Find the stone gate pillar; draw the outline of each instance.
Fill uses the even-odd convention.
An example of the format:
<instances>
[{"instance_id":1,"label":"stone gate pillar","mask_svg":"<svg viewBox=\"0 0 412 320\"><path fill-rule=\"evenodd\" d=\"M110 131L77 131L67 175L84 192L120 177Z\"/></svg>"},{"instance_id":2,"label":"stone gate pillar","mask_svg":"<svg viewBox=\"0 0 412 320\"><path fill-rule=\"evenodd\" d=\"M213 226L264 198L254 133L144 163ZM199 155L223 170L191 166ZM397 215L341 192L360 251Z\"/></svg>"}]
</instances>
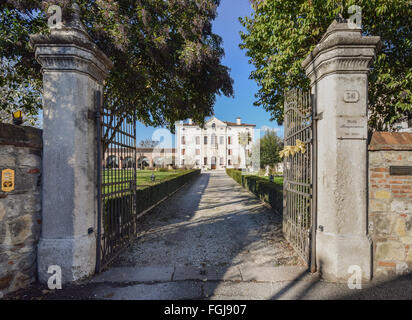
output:
<instances>
[{"instance_id":1,"label":"stone gate pillar","mask_svg":"<svg viewBox=\"0 0 412 320\"><path fill-rule=\"evenodd\" d=\"M31 45L34 47L37 61L41 64L43 75L43 140L42 207L42 233L38 249L38 272L40 281L45 283L52 274L48 274L48 266L55 265L62 267L62 279L63 283L77 280L94 272L96 255L97 198L96 177L96 127L93 115L95 111L95 90L103 90L103 82L113 64L93 43L80 20L76 6L73 18L60 29L52 29L50 35L31 35Z\"/></svg>"},{"instance_id":2,"label":"stone gate pillar","mask_svg":"<svg viewBox=\"0 0 412 320\"><path fill-rule=\"evenodd\" d=\"M318 139L318 179L317 223L316 248L318 269L326 280L345 281L354 273L349 274L348 269L351 265L360 267L363 279L369 280L371 276L371 241L368 235L367 208L368 203L367 192L367 128L368 72L377 48L380 44L380 38L371 36L366 37L361 35L361 29L348 24L334 21L330 26L320 42L302 64L311 82L312 93L316 95L317 114L321 118L317 121Z\"/></svg>"}]
</instances>

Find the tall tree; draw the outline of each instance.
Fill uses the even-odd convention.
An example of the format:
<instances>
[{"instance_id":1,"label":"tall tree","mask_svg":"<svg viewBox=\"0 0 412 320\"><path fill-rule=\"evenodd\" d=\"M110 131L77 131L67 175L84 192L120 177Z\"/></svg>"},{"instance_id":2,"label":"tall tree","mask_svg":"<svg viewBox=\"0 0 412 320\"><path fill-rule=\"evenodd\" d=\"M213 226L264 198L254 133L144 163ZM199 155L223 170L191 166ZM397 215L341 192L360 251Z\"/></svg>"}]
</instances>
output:
<instances>
[{"instance_id":1,"label":"tall tree","mask_svg":"<svg viewBox=\"0 0 412 320\"><path fill-rule=\"evenodd\" d=\"M105 96L105 100L108 105L124 105L131 111L137 110L137 119L148 125L158 126L164 125L173 130L175 121L188 118L192 118L199 123L212 114L216 95L233 96L233 81L230 77L228 68L220 63L224 53L221 44L221 38L212 32L211 23L216 16L216 9L221 0L76 0L81 9L82 19L88 32L98 45L114 63L114 67L107 82ZM63 23L71 16L71 0L7 0L0 3L0 55L2 69L0 73L0 87L7 91L6 99L0 100L0 109L6 109L13 105L22 108L27 112L36 113L41 106L41 94L42 82L40 68L29 45L29 34L48 31L46 12L49 5L56 4L63 8Z\"/></svg>"},{"instance_id":2,"label":"tall tree","mask_svg":"<svg viewBox=\"0 0 412 320\"><path fill-rule=\"evenodd\" d=\"M283 147L283 140L278 137L275 130L266 130L264 136L260 140L260 164L262 169L268 165L273 168L275 165L282 161L279 154Z\"/></svg>"},{"instance_id":3,"label":"tall tree","mask_svg":"<svg viewBox=\"0 0 412 320\"><path fill-rule=\"evenodd\" d=\"M254 11L253 16L240 19L246 31L241 33L242 41L241 48L245 49L255 69L249 77L258 83L260 88L256 96L255 106L260 106L271 113L272 120L283 121L283 110L284 90L292 87L309 88L309 82L300 63L315 47L332 21L340 14L348 19L348 8L352 5L360 6L362 10L362 26L364 34L380 36L383 46L374 63L369 79L369 95L370 127L380 130L391 129L393 124L403 118L412 108L412 59L411 55L412 43L412 5L410 1L402 0L297 0L293 1L275 0L252 0Z\"/></svg>"}]
</instances>

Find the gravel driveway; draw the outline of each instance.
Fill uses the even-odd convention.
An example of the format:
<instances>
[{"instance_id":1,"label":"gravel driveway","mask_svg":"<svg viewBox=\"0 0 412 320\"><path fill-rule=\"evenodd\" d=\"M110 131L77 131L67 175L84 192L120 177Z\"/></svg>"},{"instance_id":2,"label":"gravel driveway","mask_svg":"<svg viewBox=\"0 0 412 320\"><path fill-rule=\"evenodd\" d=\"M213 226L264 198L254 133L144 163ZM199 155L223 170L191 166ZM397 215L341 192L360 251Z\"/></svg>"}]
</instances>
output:
<instances>
[{"instance_id":1,"label":"gravel driveway","mask_svg":"<svg viewBox=\"0 0 412 320\"><path fill-rule=\"evenodd\" d=\"M203 173L193 182L181 189L176 194L149 213L140 220L140 232L136 240L131 247L118 257L112 265L117 267L132 266L164 266L225 267L246 265L263 266L297 265L302 263L291 247L287 244L282 235L281 217L251 194L245 190L224 172L215 171L210 173Z\"/></svg>"}]
</instances>

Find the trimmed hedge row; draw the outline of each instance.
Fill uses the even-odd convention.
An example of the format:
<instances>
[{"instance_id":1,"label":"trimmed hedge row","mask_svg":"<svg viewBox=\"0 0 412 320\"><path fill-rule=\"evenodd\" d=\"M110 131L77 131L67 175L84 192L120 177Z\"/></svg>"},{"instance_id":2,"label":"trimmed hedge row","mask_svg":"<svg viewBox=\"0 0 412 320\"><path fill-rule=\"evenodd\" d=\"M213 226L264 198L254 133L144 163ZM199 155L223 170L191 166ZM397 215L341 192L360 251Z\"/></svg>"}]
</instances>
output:
<instances>
[{"instance_id":1,"label":"trimmed hedge row","mask_svg":"<svg viewBox=\"0 0 412 320\"><path fill-rule=\"evenodd\" d=\"M191 170L190 172L177 176L173 176L169 179L165 180L158 184L142 189L137 190L137 214L142 212L151 206L155 204L165 197L169 195L175 191L189 181L200 174L200 170Z\"/></svg>"},{"instance_id":2,"label":"trimmed hedge row","mask_svg":"<svg viewBox=\"0 0 412 320\"><path fill-rule=\"evenodd\" d=\"M130 193L122 197L111 198L104 200L103 211L103 219L106 232L112 230L119 230L123 228L123 225L127 225L130 219L133 219L134 214L138 214L159 202L161 200L172 193L199 174L201 170L193 170L176 176L172 176L168 179L157 184L143 189L138 189L136 192L136 211L134 212L133 204L134 200L133 199L134 195ZM110 226L108 223L110 220Z\"/></svg>"},{"instance_id":3,"label":"trimmed hedge row","mask_svg":"<svg viewBox=\"0 0 412 320\"><path fill-rule=\"evenodd\" d=\"M271 182L261 177L252 175L242 175L242 171L235 169L226 169L226 173L235 180L235 181L254 194L260 199L265 202L271 205L277 212L282 213L283 211L283 185Z\"/></svg>"}]
</instances>

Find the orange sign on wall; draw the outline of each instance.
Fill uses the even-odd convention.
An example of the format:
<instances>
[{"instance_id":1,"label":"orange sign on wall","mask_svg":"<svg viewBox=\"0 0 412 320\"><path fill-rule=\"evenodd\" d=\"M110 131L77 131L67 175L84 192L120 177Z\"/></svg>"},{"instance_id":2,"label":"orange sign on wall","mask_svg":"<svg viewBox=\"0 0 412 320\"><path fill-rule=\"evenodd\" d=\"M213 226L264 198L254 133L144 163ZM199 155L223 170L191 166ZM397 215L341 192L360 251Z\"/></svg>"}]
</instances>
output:
<instances>
[{"instance_id":1,"label":"orange sign on wall","mask_svg":"<svg viewBox=\"0 0 412 320\"><path fill-rule=\"evenodd\" d=\"M15 174L14 170L10 169L6 169L2 170L1 189L4 192L10 192L14 190L15 186Z\"/></svg>"}]
</instances>

